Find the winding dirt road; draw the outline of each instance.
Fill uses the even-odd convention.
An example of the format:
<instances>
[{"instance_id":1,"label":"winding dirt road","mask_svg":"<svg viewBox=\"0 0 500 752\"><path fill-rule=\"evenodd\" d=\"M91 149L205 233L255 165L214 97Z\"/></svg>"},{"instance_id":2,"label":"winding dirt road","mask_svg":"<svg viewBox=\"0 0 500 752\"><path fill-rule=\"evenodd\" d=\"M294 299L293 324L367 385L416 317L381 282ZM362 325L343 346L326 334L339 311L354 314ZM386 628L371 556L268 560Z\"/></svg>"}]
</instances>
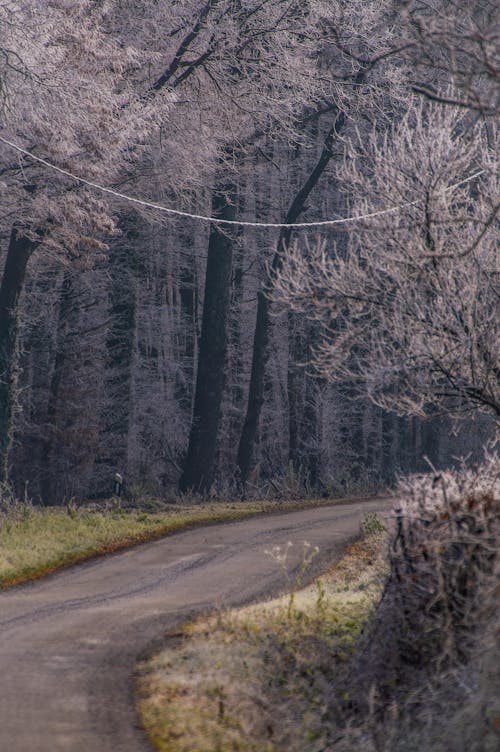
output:
<instances>
[{"instance_id":1,"label":"winding dirt road","mask_svg":"<svg viewBox=\"0 0 500 752\"><path fill-rule=\"evenodd\" d=\"M264 550L293 541L291 563L297 564L304 539L320 547L320 554L308 574L311 578L338 558L348 540L357 533L363 511L387 511L391 502L380 499L258 517L239 522L197 528L69 569L37 582L0 593L0 752L145 752L149 748L136 719L133 698L133 669L137 659L152 651L158 638L195 615L222 606L235 606L277 594L284 586L283 574Z\"/></svg>"}]
</instances>

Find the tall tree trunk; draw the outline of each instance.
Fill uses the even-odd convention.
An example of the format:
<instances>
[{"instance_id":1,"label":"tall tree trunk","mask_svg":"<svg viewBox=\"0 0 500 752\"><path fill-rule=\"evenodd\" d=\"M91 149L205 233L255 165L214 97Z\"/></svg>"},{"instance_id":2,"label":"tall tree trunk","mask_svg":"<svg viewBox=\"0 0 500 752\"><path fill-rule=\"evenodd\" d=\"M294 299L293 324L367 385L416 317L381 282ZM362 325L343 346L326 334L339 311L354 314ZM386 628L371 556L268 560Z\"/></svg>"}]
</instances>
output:
<instances>
[{"instance_id":1,"label":"tall tree trunk","mask_svg":"<svg viewBox=\"0 0 500 752\"><path fill-rule=\"evenodd\" d=\"M381 417L381 458L380 477L384 484L391 486L393 484L396 474L396 458L395 454L396 450L394 442L397 426L397 419L395 415L385 410L382 410Z\"/></svg>"},{"instance_id":2,"label":"tall tree trunk","mask_svg":"<svg viewBox=\"0 0 500 752\"><path fill-rule=\"evenodd\" d=\"M301 424L303 419L304 399L304 374L300 364L305 361L304 348L305 344L300 317L290 311L288 315L288 334L289 348L287 374L287 379L289 438L289 463L297 473L302 471L302 458L300 448Z\"/></svg>"},{"instance_id":3,"label":"tall tree trunk","mask_svg":"<svg viewBox=\"0 0 500 752\"><path fill-rule=\"evenodd\" d=\"M198 291L194 259L191 266L182 268L180 274L179 300L183 324L183 344L179 354L183 369L183 378L178 380L176 387L176 398L186 415L191 416L193 408L193 392L196 364L196 355L198 339Z\"/></svg>"},{"instance_id":4,"label":"tall tree trunk","mask_svg":"<svg viewBox=\"0 0 500 752\"><path fill-rule=\"evenodd\" d=\"M298 389L294 390L293 385L288 382L289 404L290 413L289 420L290 428L295 427L295 432L290 431L289 464L294 469L296 476L300 478L305 490L310 493L321 491L321 485L320 470L321 472L320 428L318 404L319 386L317 379L309 374L302 368L302 373L296 373L300 380L300 384L296 382Z\"/></svg>"},{"instance_id":5,"label":"tall tree trunk","mask_svg":"<svg viewBox=\"0 0 500 752\"><path fill-rule=\"evenodd\" d=\"M343 398L347 407L347 416L344 417L340 431L341 443L344 454L349 460L349 471L344 480L348 491L350 493L352 487L356 488L362 479L363 473L366 466L366 462L363 427L366 405L363 401L357 400L350 400L350 395L348 387L344 391Z\"/></svg>"},{"instance_id":6,"label":"tall tree trunk","mask_svg":"<svg viewBox=\"0 0 500 752\"><path fill-rule=\"evenodd\" d=\"M200 343L194 405L188 448L179 485L179 492L192 491L205 494L209 491L212 484L215 470L217 438L220 421L228 336L227 328L230 300L233 253L233 238L230 231L212 224L209 240ZM236 186L230 182L215 191L212 200L212 216L222 219L234 220L236 213Z\"/></svg>"},{"instance_id":7,"label":"tall tree trunk","mask_svg":"<svg viewBox=\"0 0 500 752\"><path fill-rule=\"evenodd\" d=\"M100 421L104 376L104 349L105 311L99 306L105 303L105 291L98 285L99 277L95 272L67 268L58 290L57 320L51 326L53 345L50 349L49 376L46 380L47 388L43 393L46 403L46 410L37 425L41 448L38 476L42 501L46 504L58 504L73 496L83 497L94 490L89 484L94 471L99 442Z\"/></svg>"},{"instance_id":8,"label":"tall tree trunk","mask_svg":"<svg viewBox=\"0 0 500 752\"><path fill-rule=\"evenodd\" d=\"M306 387L303 430L301 437L301 452L309 489L314 492L318 492L322 490L321 474L321 439L320 416L318 401L319 401L319 385L316 379L306 373Z\"/></svg>"},{"instance_id":9,"label":"tall tree trunk","mask_svg":"<svg viewBox=\"0 0 500 752\"><path fill-rule=\"evenodd\" d=\"M39 243L22 234L22 229L15 225L11 232L4 271L0 291L0 481L7 481L9 476L9 455L12 442L13 418L17 381L18 304L19 297L25 281L27 262Z\"/></svg>"},{"instance_id":10,"label":"tall tree trunk","mask_svg":"<svg viewBox=\"0 0 500 752\"><path fill-rule=\"evenodd\" d=\"M236 252L233 261L233 268L231 298L228 320L228 352L226 360L226 379L224 408L226 412L222 418L219 445L219 467L223 467L227 473L227 477L232 483L235 466L235 438L240 434L242 422L242 415L245 405L244 380L243 376L244 370L242 336L245 319L242 310L244 290L243 250L241 242L236 242L235 246Z\"/></svg>"},{"instance_id":11,"label":"tall tree trunk","mask_svg":"<svg viewBox=\"0 0 500 752\"><path fill-rule=\"evenodd\" d=\"M318 491L320 486L320 459L319 438L320 432L318 406L318 378L308 373L305 365L311 359L311 345L315 337L315 326L307 322L302 321L300 316L290 313L288 318L289 340L289 351L287 377L287 386L289 410L289 463L300 477L309 491Z\"/></svg>"},{"instance_id":12,"label":"tall tree trunk","mask_svg":"<svg viewBox=\"0 0 500 752\"><path fill-rule=\"evenodd\" d=\"M140 220L137 216L131 215L121 220L122 237L110 245L109 253L110 272L109 309L110 325L106 342L106 379L105 383L106 403L102 420L101 439L104 451L99 459L100 471L107 474L101 480L104 492L111 489L111 479L117 470L126 477L127 471L127 452L131 409L132 374L136 328L137 288L140 271L140 262L137 245L140 234L139 226Z\"/></svg>"},{"instance_id":13,"label":"tall tree trunk","mask_svg":"<svg viewBox=\"0 0 500 752\"><path fill-rule=\"evenodd\" d=\"M73 288L71 276L66 272L62 285L57 326L56 349L53 374L51 378L47 411L47 427L43 440L41 460L42 475L41 484L41 495L44 505L54 504L56 499L55 480L55 469L53 465L53 456L56 451L57 419L61 380L66 361L67 353L65 345L65 333Z\"/></svg>"},{"instance_id":14,"label":"tall tree trunk","mask_svg":"<svg viewBox=\"0 0 500 752\"><path fill-rule=\"evenodd\" d=\"M245 485L251 472L253 451L264 397L264 376L267 359L267 352L271 325L270 304L269 298L273 285L273 277L281 267L283 251L289 244L292 233L292 228L282 228L278 240L269 275L257 295L257 313L254 337L252 364L248 399L246 416L239 444L237 459L241 485ZM343 127L344 116L339 114L334 125L327 134L321 155L316 165L296 195L287 213L285 220L286 224L293 224L304 210L306 201L318 182L330 161L332 154L334 134Z\"/></svg>"},{"instance_id":15,"label":"tall tree trunk","mask_svg":"<svg viewBox=\"0 0 500 752\"><path fill-rule=\"evenodd\" d=\"M427 412L428 416L422 423L422 444L421 448L422 454L422 471L430 471L429 461L435 469L440 469L440 445L439 422L439 418L435 415L435 411L430 408Z\"/></svg>"}]
</instances>

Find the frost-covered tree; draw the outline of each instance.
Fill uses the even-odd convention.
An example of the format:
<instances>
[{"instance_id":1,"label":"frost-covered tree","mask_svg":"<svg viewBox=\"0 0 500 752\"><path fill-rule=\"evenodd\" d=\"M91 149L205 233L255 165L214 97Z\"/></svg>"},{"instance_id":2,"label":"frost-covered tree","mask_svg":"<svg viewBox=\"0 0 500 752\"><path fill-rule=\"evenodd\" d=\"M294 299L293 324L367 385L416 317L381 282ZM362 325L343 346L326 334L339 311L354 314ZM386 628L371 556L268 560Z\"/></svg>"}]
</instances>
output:
<instances>
[{"instance_id":1,"label":"frost-covered tree","mask_svg":"<svg viewBox=\"0 0 500 752\"><path fill-rule=\"evenodd\" d=\"M222 50L216 65L209 59L207 80L204 90L212 93L213 109L220 119L212 135L222 143L215 171L211 215L226 220L236 220L238 185L249 168L255 171L255 156L279 140L285 150L288 141L297 144L303 140L303 129L298 122L308 108L315 108L321 100L328 100L332 86L316 64L322 43L321 29L324 7L320 2L296 3L259 2L245 3L221 3L217 10L224 8L224 32L213 31L214 39L223 34ZM228 227L212 225L209 239L197 379L189 443L179 486L181 490L208 491L213 481L224 384L235 235Z\"/></svg>"},{"instance_id":2,"label":"frost-covered tree","mask_svg":"<svg viewBox=\"0 0 500 752\"><path fill-rule=\"evenodd\" d=\"M363 128L363 123L390 119L398 108L403 89L402 85L404 65L398 57L398 45L391 22L391 6L384 2L354 2L348 5L340 2L324 5L321 21L321 42L318 52L321 75L330 82L331 91L327 102L318 103L316 112L308 113L307 122L318 118L322 126L326 118L327 125L317 158L303 175L291 198L283 217L284 224L292 224L312 215L318 202L318 188L329 176L328 185L323 188L333 199L331 206L337 212L345 207L344 192L330 169L332 161L343 155L345 132L352 128ZM284 226L277 239L269 270L259 291L246 415L239 443L237 461L241 482L245 484L252 469L254 449L264 400L265 378L272 318L271 311L271 298L274 276L281 266L283 250L291 241L294 229ZM295 370L294 359L303 359L304 354L294 347L292 335L290 351L291 368L289 374ZM296 401L295 395L289 394L290 410ZM295 416L291 415L290 426L292 435L294 431Z\"/></svg>"},{"instance_id":3,"label":"frost-covered tree","mask_svg":"<svg viewBox=\"0 0 500 752\"><path fill-rule=\"evenodd\" d=\"M162 109L157 101L154 107L141 99L135 84L138 69L144 62L144 55L107 32L107 17L112 3L94 3L89 0L58 0L42 1L13 0L0 3L0 26L2 30L0 74L4 91L1 136L77 175L109 184L134 164L141 151L140 138L162 119ZM18 300L23 287L28 261L37 249L69 257L76 263L86 265L104 249L103 239L116 229L108 207L99 195L58 174L48 177L44 167L27 157L19 157L7 144L1 143L0 150L3 166L0 187L2 198L2 227L7 228L8 245L0 293L0 478L7 478L17 373L16 358Z\"/></svg>"},{"instance_id":4,"label":"frost-covered tree","mask_svg":"<svg viewBox=\"0 0 500 752\"><path fill-rule=\"evenodd\" d=\"M298 315L272 317L268 296L267 262L280 266L283 243L304 235L274 229L230 228L104 201L97 192L1 145L2 215L0 227L5 259L3 323L20 321L19 358L15 358L15 336L7 362L14 379L4 378L2 404L11 410L18 393L11 477L20 491L28 480L31 494L52 503L65 497L108 493L113 472L120 469L128 482L155 492L182 487L227 490L250 473L249 489L283 473L293 459L293 480L318 478L329 488L345 490L350 478L360 485L384 464L408 467L431 435L437 454L447 452L441 429L427 432L416 419L399 419L364 401L349 402L342 387L320 384L300 365L318 339L317 327ZM232 0L174 0L170 3L74 0L1 0L0 80L2 85L2 136L61 167L119 191L198 214L261 221L326 219L349 213L350 191L338 173L347 143L365 140L371 127L383 133L407 106L408 88L422 82L437 86L432 66L408 67L408 34L402 32L403 11L391 0L243 2ZM341 226L320 232L338 252L346 250L350 228Z\"/></svg>"},{"instance_id":5,"label":"frost-covered tree","mask_svg":"<svg viewBox=\"0 0 500 752\"><path fill-rule=\"evenodd\" d=\"M379 406L405 414L424 415L429 405L457 413L479 407L500 417L500 335L498 311L498 261L499 227L495 212L499 196L497 134L480 122L471 127L460 110L419 103L409 109L404 118L384 133L374 132L370 140L353 145L342 170L342 179L352 198L352 215L376 215L354 225L346 252L324 243L291 250L276 283L276 298L320 322L324 336L314 355L315 366L325 378L354 388L356 394L369 396Z\"/></svg>"}]
</instances>

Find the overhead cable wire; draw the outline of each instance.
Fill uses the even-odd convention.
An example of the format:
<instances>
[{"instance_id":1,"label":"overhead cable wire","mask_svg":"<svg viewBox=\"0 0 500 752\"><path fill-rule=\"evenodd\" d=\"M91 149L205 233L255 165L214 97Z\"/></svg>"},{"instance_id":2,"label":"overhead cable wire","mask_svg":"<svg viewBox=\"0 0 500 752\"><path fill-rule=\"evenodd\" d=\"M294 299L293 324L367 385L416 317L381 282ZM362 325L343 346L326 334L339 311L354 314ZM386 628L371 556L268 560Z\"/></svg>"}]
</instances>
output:
<instances>
[{"instance_id":1,"label":"overhead cable wire","mask_svg":"<svg viewBox=\"0 0 500 752\"><path fill-rule=\"evenodd\" d=\"M0 141L20 153L56 172L84 185L127 202L174 216L210 223L240 227L271 228L308 228L332 226L366 220L393 213L410 206L418 205L422 200L411 201L392 206L388 208L360 215L356 215L335 219L294 223L257 222L238 220L230 220L192 213L172 208L153 202L128 195L77 175L54 164L47 160L37 156L13 142L0 136ZM483 169L454 184L443 189L443 194L473 180L487 171Z\"/></svg>"}]
</instances>

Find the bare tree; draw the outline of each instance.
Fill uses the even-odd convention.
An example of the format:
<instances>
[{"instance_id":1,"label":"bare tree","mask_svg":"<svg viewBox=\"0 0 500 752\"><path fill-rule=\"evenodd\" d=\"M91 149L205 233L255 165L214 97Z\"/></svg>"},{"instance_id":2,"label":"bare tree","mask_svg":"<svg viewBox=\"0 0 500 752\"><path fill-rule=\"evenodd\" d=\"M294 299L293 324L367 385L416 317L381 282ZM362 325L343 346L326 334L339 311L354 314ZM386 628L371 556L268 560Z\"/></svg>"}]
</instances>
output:
<instances>
[{"instance_id":1,"label":"bare tree","mask_svg":"<svg viewBox=\"0 0 500 752\"><path fill-rule=\"evenodd\" d=\"M211 215L224 220L235 220L238 173L243 173L256 151L266 139L300 140L302 135L297 123L298 117L322 95L327 96L329 85L317 69L315 57L318 50L315 34L322 19L322 4L313 2L307 4L259 2L246 5L224 3L225 15L224 49L216 67L210 61L208 70L212 84L213 96L221 111L217 138L224 136L215 178L211 210ZM231 229L214 224L210 230L199 355L193 415L188 447L179 484L180 491L191 489L205 493L211 488L215 469L216 448L221 415L227 347L233 259L235 236ZM222 32L214 32L215 39Z\"/></svg>"},{"instance_id":2,"label":"bare tree","mask_svg":"<svg viewBox=\"0 0 500 752\"><path fill-rule=\"evenodd\" d=\"M356 394L367 394L376 404L403 414L424 415L425 406L438 406L454 412L479 408L500 417L500 334L498 312L498 176L497 172L498 142L491 130L479 123L472 127L454 109L418 103L385 135L374 133L368 143L358 144L346 158L342 176L353 197L352 212L356 215L376 214L371 219L356 223L346 255L320 243L303 252L297 245L292 249L276 282L276 298L320 322L324 337L314 356L315 367L329 380L355 386Z\"/></svg>"},{"instance_id":3,"label":"bare tree","mask_svg":"<svg viewBox=\"0 0 500 752\"><path fill-rule=\"evenodd\" d=\"M431 100L445 104L453 104L476 112L484 117L496 117L500 107L500 8L496 0L433 0L423 3L418 0L396 0L395 6L401 27L401 37L403 41L403 55L411 63L413 72L411 82L413 90Z\"/></svg>"},{"instance_id":4,"label":"bare tree","mask_svg":"<svg viewBox=\"0 0 500 752\"><path fill-rule=\"evenodd\" d=\"M346 129L359 121L375 119L381 115L385 118L384 107L390 112L401 95L400 71L392 63L398 49L389 21L388 10L385 3L364 3L354 2L348 8L341 3L332 3L324 13L321 28L323 33L320 66L331 83L332 93L325 107L317 106L316 111L308 114L309 120L325 115L330 117L318 159L304 176L291 200L284 221L287 225L296 223L309 206L310 201L328 170L334 157L342 154ZM237 462L242 486L246 483L252 468L254 450L264 397L264 384L272 319L271 312L272 292L275 276L281 268L284 249L291 243L293 228L284 227L280 232L269 269L258 295L258 299L251 372L247 408L238 448ZM336 196L336 204L343 204L343 190L333 178L327 190Z\"/></svg>"}]
</instances>

